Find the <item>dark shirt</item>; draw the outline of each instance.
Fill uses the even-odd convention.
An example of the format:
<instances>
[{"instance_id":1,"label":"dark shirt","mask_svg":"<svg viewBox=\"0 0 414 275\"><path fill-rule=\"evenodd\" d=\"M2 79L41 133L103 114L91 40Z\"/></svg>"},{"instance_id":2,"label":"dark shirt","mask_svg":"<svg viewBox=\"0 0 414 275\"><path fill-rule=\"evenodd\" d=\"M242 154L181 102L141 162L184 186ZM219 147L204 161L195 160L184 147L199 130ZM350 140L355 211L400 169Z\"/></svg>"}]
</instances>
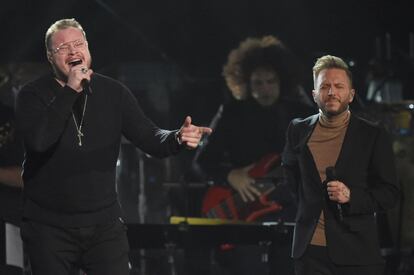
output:
<instances>
[{"instance_id":1,"label":"dark shirt","mask_svg":"<svg viewBox=\"0 0 414 275\"><path fill-rule=\"evenodd\" d=\"M305 117L314 112L312 107L289 100L280 100L276 103L270 106L262 106L252 98L244 101L231 101L224 105L220 119L198 158L198 163L204 172L213 180L218 184L226 183L228 173L233 169L243 167L258 161L267 154L272 153L281 153L285 143L285 133L291 119L298 117Z\"/></svg>"},{"instance_id":2,"label":"dark shirt","mask_svg":"<svg viewBox=\"0 0 414 275\"><path fill-rule=\"evenodd\" d=\"M175 131L162 130L144 115L137 101L128 88L114 79L95 73L90 81L91 93L78 93L67 86L61 87L52 76L44 77L24 87L17 96L16 112L18 129L22 132L26 152L23 175L24 185L24 217L43 222L63 226L87 226L107 222L121 216L115 188L115 169L122 135L145 152L156 157L164 157L178 152L181 148L175 140ZM72 114L73 110L79 124L87 94L87 102L82 130L84 135L80 146Z\"/></svg>"},{"instance_id":3,"label":"dark shirt","mask_svg":"<svg viewBox=\"0 0 414 275\"><path fill-rule=\"evenodd\" d=\"M305 117L316 111L313 108L304 104L289 100L282 99L270 106L262 106L253 99L249 99L245 101L232 101L224 106L222 112L221 117L211 135L207 140L207 144L202 150L197 158L197 163L208 180L212 180L217 185L228 185L227 176L230 170L246 166L257 162L267 155L272 154L281 154L285 143L285 133L291 119L298 117ZM296 209L288 188L284 186L278 185L276 189L267 197L271 200L279 202L283 205L284 210L276 214L268 215L260 219L264 220L273 220L278 219L289 220L293 220ZM269 175L262 175L265 177Z\"/></svg>"},{"instance_id":4,"label":"dark shirt","mask_svg":"<svg viewBox=\"0 0 414 275\"><path fill-rule=\"evenodd\" d=\"M0 166L1 168L21 166L23 159L23 147L15 131L14 118L14 114L13 109L0 103ZM20 221L22 208L21 205L21 188L17 187L8 186L0 182L0 217L4 220L16 224Z\"/></svg>"}]
</instances>

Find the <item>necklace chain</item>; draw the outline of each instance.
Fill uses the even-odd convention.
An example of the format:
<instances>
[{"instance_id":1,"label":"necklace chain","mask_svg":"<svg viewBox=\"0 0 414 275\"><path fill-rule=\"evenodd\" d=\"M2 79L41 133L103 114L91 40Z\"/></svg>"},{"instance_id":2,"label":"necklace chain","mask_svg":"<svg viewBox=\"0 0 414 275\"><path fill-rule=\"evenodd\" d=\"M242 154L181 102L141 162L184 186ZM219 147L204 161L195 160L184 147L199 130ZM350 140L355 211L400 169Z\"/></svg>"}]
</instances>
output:
<instances>
[{"instance_id":1,"label":"necklace chain","mask_svg":"<svg viewBox=\"0 0 414 275\"><path fill-rule=\"evenodd\" d=\"M78 125L74 114L72 110L72 117L77 131L78 141L78 145L81 146L82 146L82 138L84 135L82 131L83 124L85 115L86 108L88 96L86 93L85 98L85 100L82 113L81 119L79 123L79 127Z\"/></svg>"}]
</instances>

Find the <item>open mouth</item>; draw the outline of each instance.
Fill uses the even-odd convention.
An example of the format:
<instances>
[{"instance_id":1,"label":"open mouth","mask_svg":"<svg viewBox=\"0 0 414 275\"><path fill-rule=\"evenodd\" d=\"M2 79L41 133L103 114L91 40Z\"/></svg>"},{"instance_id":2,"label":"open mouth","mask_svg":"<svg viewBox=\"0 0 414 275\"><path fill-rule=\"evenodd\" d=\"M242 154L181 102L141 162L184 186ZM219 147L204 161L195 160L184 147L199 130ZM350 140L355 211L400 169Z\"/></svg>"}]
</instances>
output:
<instances>
[{"instance_id":1,"label":"open mouth","mask_svg":"<svg viewBox=\"0 0 414 275\"><path fill-rule=\"evenodd\" d=\"M77 65L82 64L82 60L80 59L75 59L70 61L69 60L68 65L72 67Z\"/></svg>"}]
</instances>

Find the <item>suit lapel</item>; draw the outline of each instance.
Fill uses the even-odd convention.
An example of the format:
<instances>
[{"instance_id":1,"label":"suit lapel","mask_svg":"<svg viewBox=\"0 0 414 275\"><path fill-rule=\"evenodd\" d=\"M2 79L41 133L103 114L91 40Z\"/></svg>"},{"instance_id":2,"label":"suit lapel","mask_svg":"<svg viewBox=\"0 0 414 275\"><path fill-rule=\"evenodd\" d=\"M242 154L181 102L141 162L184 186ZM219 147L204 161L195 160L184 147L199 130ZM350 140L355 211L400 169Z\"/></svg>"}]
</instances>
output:
<instances>
[{"instance_id":1,"label":"suit lapel","mask_svg":"<svg viewBox=\"0 0 414 275\"><path fill-rule=\"evenodd\" d=\"M301 147L301 151L303 155L304 160L305 158L304 164L308 165L308 171L311 171L311 174L312 182L316 182L315 187L316 188L321 190L321 180L314 159L310 150L307 144L309 139L311 136L314 129L319 118L319 114L316 114L310 119L308 124L307 124L299 144Z\"/></svg>"},{"instance_id":2,"label":"suit lapel","mask_svg":"<svg viewBox=\"0 0 414 275\"><path fill-rule=\"evenodd\" d=\"M304 125L304 129L301 130L300 139L297 144L298 149L301 151L303 151L306 146L307 148L307 143L315 127L316 123L318 120L319 114L315 114L317 115L313 115L309 120L309 122Z\"/></svg>"},{"instance_id":3,"label":"suit lapel","mask_svg":"<svg viewBox=\"0 0 414 275\"><path fill-rule=\"evenodd\" d=\"M357 135L358 129L359 121L351 114L350 120L344 138L340 152L337 161L335 165L337 171L340 175L340 171L344 171L344 169L346 166L347 161L349 161L350 153L351 155L354 151L352 147L354 143L354 139L359 137L358 133Z\"/></svg>"}]
</instances>

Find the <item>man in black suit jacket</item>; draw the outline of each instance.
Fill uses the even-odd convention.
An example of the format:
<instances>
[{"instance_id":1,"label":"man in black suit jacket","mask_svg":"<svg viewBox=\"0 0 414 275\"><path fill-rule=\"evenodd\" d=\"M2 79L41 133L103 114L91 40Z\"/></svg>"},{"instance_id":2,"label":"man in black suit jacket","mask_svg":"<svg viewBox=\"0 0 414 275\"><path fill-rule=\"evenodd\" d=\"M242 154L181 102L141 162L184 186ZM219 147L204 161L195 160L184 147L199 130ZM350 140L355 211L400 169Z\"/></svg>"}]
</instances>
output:
<instances>
[{"instance_id":1,"label":"man in black suit jacket","mask_svg":"<svg viewBox=\"0 0 414 275\"><path fill-rule=\"evenodd\" d=\"M295 260L295 274L365 274L379 275L383 273L384 266L380 251L375 217L375 213L393 207L398 199L400 190L398 184L391 142L384 129L372 123L352 115L348 108L356 92L352 87L352 75L345 62L340 58L328 55L318 59L313 69L314 83L313 97L321 112L302 120L296 119L291 122L287 134L287 141L283 155L283 165L287 183L292 187L298 203L292 256Z\"/></svg>"}]
</instances>

